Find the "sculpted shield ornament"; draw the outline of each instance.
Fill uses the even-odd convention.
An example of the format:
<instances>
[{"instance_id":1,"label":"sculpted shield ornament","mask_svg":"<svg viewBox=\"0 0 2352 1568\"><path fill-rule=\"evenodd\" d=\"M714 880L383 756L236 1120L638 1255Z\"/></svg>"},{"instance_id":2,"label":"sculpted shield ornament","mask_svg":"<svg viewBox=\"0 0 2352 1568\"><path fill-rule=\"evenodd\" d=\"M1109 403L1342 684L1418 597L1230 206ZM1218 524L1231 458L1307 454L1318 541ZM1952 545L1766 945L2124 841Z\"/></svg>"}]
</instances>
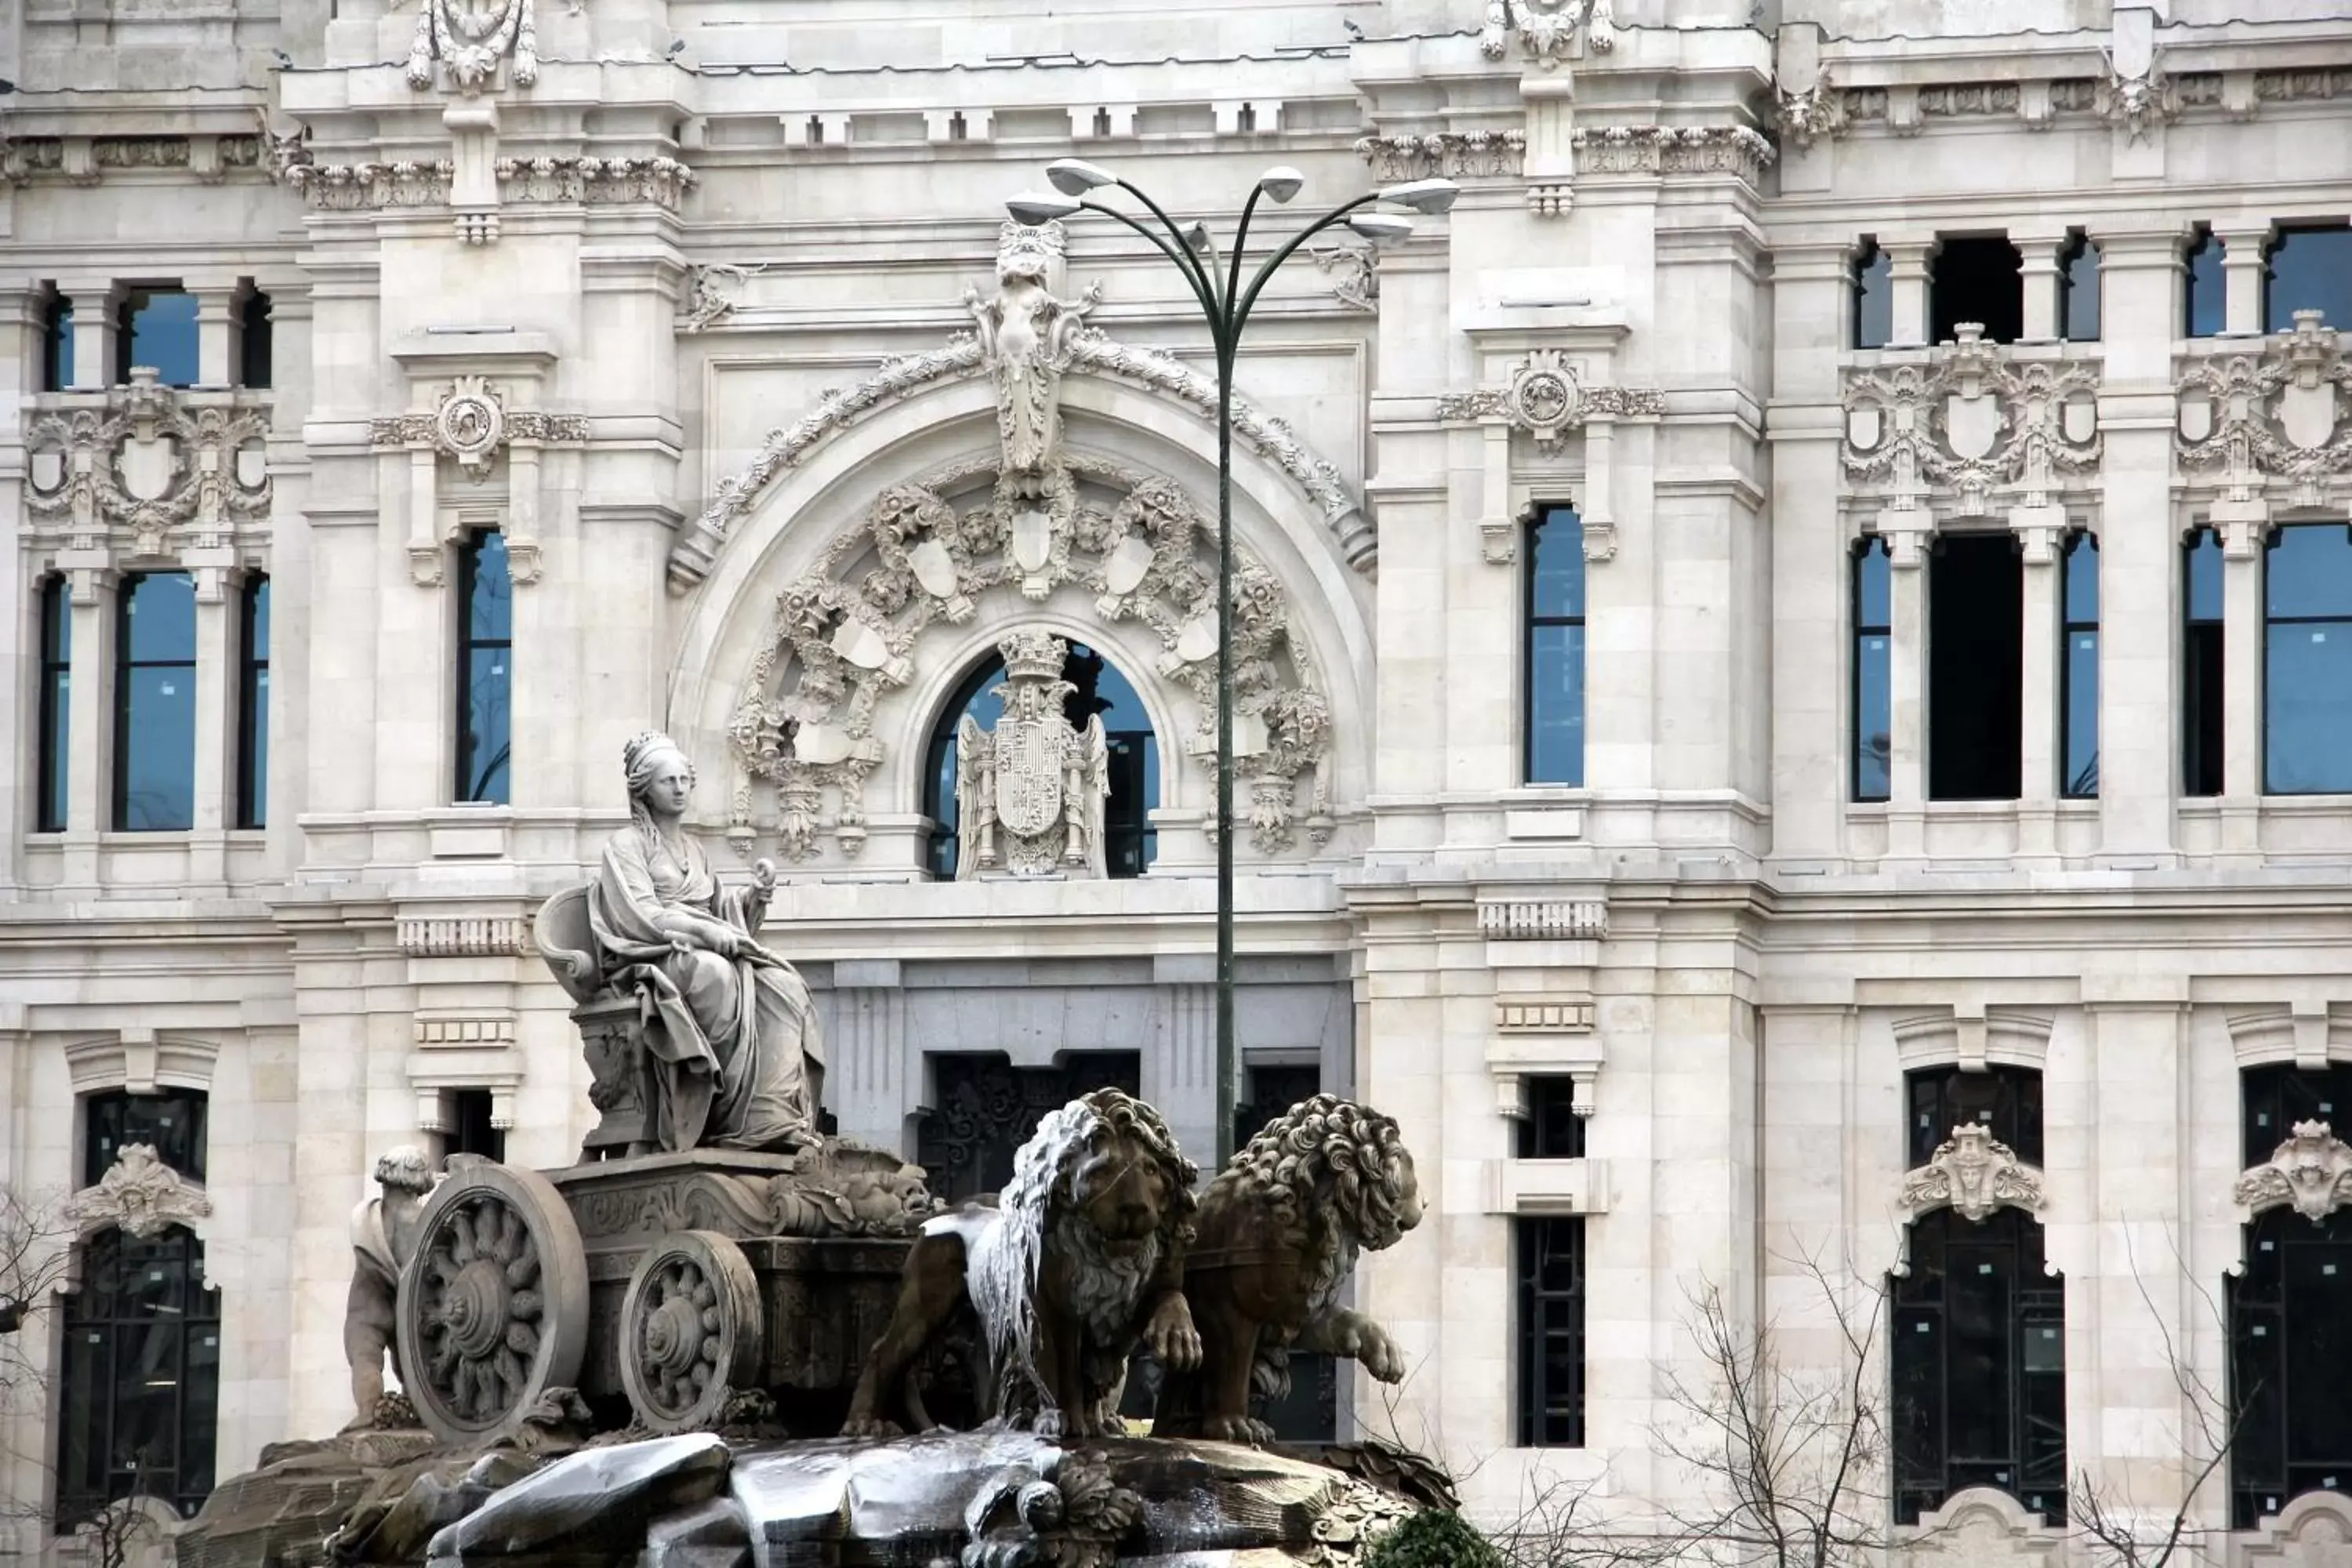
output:
<instances>
[{"instance_id":1,"label":"sculpted shield ornament","mask_svg":"<svg viewBox=\"0 0 2352 1568\"><path fill-rule=\"evenodd\" d=\"M1054 731L1069 729L1058 711L1017 718L1008 711L994 731L994 782L998 820L1014 835L1032 837L1041 834L1060 817L1062 806L1063 743Z\"/></svg>"},{"instance_id":2,"label":"sculpted shield ornament","mask_svg":"<svg viewBox=\"0 0 2352 1568\"><path fill-rule=\"evenodd\" d=\"M968 711L957 725L956 790L959 880L989 874L1106 876L1102 839L1104 804L1109 790L1107 739L1099 715L1090 715L1083 728L1073 727L1063 700L1078 689L1063 675L1070 649L1065 641L1039 629L1012 632L999 643L1007 678L992 690L1003 705L993 731L984 731Z\"/></svg>"}]
</instances>

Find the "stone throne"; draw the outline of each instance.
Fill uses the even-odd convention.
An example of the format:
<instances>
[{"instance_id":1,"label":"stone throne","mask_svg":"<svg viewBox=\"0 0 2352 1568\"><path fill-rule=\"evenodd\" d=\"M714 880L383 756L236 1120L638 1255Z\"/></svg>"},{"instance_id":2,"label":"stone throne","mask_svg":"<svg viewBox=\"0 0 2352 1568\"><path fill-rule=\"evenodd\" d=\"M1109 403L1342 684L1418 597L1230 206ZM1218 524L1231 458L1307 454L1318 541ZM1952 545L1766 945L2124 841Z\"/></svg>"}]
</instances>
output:
<instances>
[{"instance_id":1,"label":"stone throne","mask_svg":"<svg viewBox=\"0 0 2352 1568\"><path fill-rule=\"evenodd\" d=\"M556 978L575 1004L570 1016L579 1030L593 1080L588 1095L602 1118L583 1142L583 1163L658 1152L649 1117L654 1092L644 1048L642 1004L632 988L614 983L602 969L590 925L586 883L564 889L547 900L534 920L534 941Z\"/></svg>"}]
</instances>

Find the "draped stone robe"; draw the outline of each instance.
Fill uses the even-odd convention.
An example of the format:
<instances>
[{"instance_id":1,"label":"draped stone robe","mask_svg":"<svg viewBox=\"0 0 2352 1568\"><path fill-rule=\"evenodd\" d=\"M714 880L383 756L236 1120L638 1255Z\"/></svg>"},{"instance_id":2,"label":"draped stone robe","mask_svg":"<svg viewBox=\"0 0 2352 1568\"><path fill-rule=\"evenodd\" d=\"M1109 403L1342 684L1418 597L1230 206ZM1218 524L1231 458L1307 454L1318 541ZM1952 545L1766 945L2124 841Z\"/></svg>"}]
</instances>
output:
<instances>
[{"instance_id":1,"label":"draped stone robe","mask_svg":"<svg viewBox=\"0 0 2352 1568\"><path fill-rule=\"evenodd\" d=\"M703 1145L763 1151L816 1140L823 1064L819 1026L810 992L792 965L749 940L733 960L698 945L680 952L657 921L667 911L684 910L727 924L751 939L763 901L749 889L721 889L698 845L682 836L675 846L632 826L610 839L588 899L590 922L608 976L637 991L656 1103L648 1109L662 1147L677 1152Z\"/></svg>"}]
</instances>

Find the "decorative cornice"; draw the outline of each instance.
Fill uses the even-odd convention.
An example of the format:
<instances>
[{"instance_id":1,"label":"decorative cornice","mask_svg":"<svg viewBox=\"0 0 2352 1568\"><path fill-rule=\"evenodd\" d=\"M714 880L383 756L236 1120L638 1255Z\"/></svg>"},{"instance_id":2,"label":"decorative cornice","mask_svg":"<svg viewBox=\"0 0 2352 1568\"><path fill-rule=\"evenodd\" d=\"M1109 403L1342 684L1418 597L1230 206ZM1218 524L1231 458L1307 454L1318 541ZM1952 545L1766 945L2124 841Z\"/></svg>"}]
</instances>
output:
<instances>
[{"instance_id":1,"label":"decorative cornice","mask_svg":"<svg viewBox=\"0 0 2352 1568\"><path fill-rule=\"evenodd\" d=\"M2334 1135L2330 1124L2321 1120L2294 1123L2290 1138L2279 1144L2268 1162L2246 1170L2233 1184L2233 1201L2255 1215L2287 1204L2315 1225L2352 1201L2352 1148Z\"/></svg>"},{"instance_id":2,"label":"decorative cornice","mask_svg":"<svg viewBox=\"0 0 2352 1568\"><path fill-rule=\"evenodd\" d=\"M1566 433L1597 417L1615 419L1660 417L1666 412L1664 394L1658 390L1582 384L1559 351L1537 349L1514 367L1507 384L1440 396L1437 417L1446 423L1502 423L1532 434L1540 452L1556 452Z\"/></svg>"},{"instance_id":3,"label":"decorative cornice","mask_svg":"<svg viewBox=\"0 0 2352 1568\"><path fill-rule=\"evenodd\" d=\"M1495 1027L1501 1034L1590 1034L1595 1028L1595 1001L1590 994L1580 996L1499 996L1496 999Z\"/></svg>"},{"instance_id":4,"label":"decorative cornice","mask_svg":"<svg viewBox=\"0 0 2352 1568\"><path fill-rule=\"evenodd\" d=\"M698 178L687 165L667 156L604 158L569 156L497 160L492 166L502 205L651 203L675 212ZM452 161L319 164L310 160L306 148L285 148L272 163L272 174L316 209L343 211L443 206L449 203L457 168Z\"/></svg>"},{"instance_id":5,"label":"decorative cornice","mask_svg":"<svg viewBox=\"0 0 2352 1568\"><path fill-rule=\"evenodd\" d=\"M539 444L583 444L591 438L591 427L585 416L531 410L505 410L501 391L483 376L457 376L436 409L370 419L370 445L376 449L430 448L457 459L469 473L486 471L498 449L520 441Z\"/></svg>"},{"instance_id":6,"label":"decorative cornice","mask_svg":"<svg viewBox=\"0 0 2352 1568\"><path fill-rule=\"evenodd\" d=\"M1516 175L1520 173L1526 147L1525 131L1512 130L1363 136L1353 144L1358 155L1371 165L1376 177L1385 183L1438 176L1463 179Z\"/></svg>"},{"instance_id":7,"label":"decorative cornice","mask_svg":"<svg viewBox=\"0 0 2352 1568\"><path fill-rule=\"evenodd\" d=\"M1768 138L1746 126L1702 126L1616 125L1579 127L1572 135L1577 174L1736 174L1753 184L1777 156Z\"/></svg>"},{"instance_id":8,"label":"decorative cornice","mask_svg":"<svg viewBox=\"0 0 2352 1568\"><path fill-rule=\"evenodd\" d=\"M1897 1202L1912 1218L1947 1205L1972 1223L1981 1223L2002 1205L2037 1214L2044 1205L2042 1172L2020 1161L2012 1149L1993 1139L1989 1129L1979 1122L1955 1125L1951 1138L1937 1146L1928 1163L1906 1173Z\"/></svg>"},{"instance_id":9,"label":"decorative cornice","mask_svg":"<svg viewBox=\"0 0 2352 1568\"><path fill-rule=\"evenodd\" d=\"M96 1185L82 1190L66 1202L64 1213L84 1237L110 1226L140 1239L152 1238L172 1226L191 1224L212 1214L212 1204L202 1186L184 1181L177 1171L161 1162L152 1145L127 1143Z\"/></svg>"}]
</instances>

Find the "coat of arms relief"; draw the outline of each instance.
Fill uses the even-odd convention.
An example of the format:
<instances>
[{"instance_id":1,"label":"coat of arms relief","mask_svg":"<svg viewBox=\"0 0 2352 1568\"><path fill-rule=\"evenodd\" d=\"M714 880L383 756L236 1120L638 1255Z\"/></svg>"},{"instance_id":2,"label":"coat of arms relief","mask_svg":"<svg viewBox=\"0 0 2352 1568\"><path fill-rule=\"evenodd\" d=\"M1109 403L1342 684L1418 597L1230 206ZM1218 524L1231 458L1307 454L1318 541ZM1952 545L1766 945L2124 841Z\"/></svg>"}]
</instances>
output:
<instances>
[{"instance_id":1,"label":"coat of arms relief","mask_svg":"<svg viewBox=\"0 0 2352 1568\"><path fill-rule=\"evenodd\" d=\"M991 690L1004 705L992 732L968 713L960 720L957 741L958 880L998 870L1026 877L1066 872L1100 879L1106 875L1103 841L1104 805L1109 791L1108 742L1099 715L1088 715L1082 730L1066 718L1064 700L1077 689L1062 676L1070 648L1063 639L1034 629L1013 632L999 644L1007 679Z\"/></svg>"}]
</instances>

